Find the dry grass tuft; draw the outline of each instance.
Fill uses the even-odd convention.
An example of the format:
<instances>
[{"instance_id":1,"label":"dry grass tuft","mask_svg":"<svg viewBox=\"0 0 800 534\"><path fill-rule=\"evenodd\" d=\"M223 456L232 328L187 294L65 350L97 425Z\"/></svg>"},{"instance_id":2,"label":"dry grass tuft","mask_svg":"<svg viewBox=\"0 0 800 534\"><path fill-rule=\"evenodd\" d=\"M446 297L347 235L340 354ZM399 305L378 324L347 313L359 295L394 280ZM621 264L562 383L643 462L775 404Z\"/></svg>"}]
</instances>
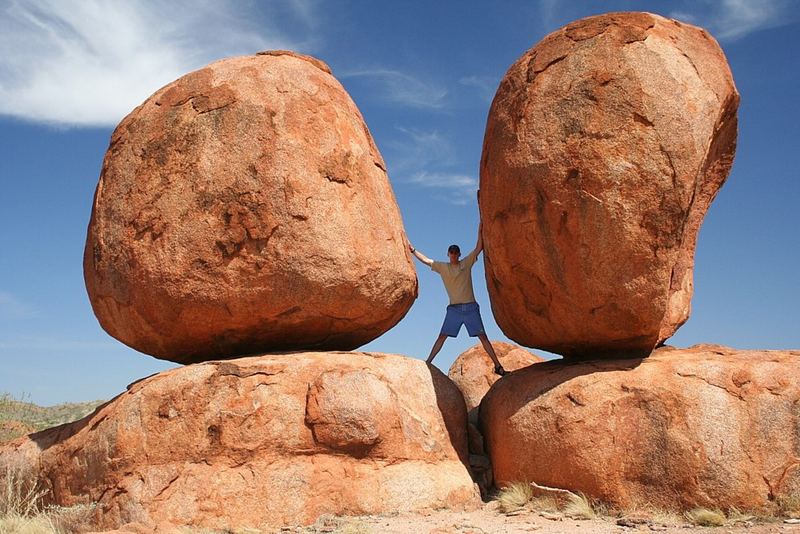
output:
<instances>
[{"instance_id":1,"label":"dry grass tuft","mask_svg":"<svg viewBox=\"0 0 800 534\"><path fill-rule=\"evenodd\" d=\"M11 515L9 516L0 517L0 532L4 533L25 534L61 534L46 515L42 515L33 517L24 517Z\"/></svg>"},{"instance_id":2,"label":"dry grass tuft","mask_svg":"<svg viewBox=\"0 0 800 534\"><path fill-rule=\"evenodd\" d=\"M741 511L735 507L731 507L727 512L727 521L729 525L735 525L739 523L748 523L752 522L758 518L754 515L745 513Z\"/></svg>"},{"instance_id":3,"label":"dry grass tuft","mask_svg":"<svg viewBox=\"0 0 800 534\"><path fill-rule=\"evenodd\" d=\"M544 512L555 513L560 511L559 503L553 496L534 496L529 503L529 507L533 510L539 512Z\"/></svg>"},{"instance_id":4,"label":"dry grass tuft","mask_svg":"<svg viewBox=\"0 0 800 534\"><path fill-rule=\"evenodd\" d=\"M2 484L0 488L0 517L8 517L12 516L23 517L29 517L41 512L43 500L48 492L39 486L36 477L21 467L9 466L0 473Z\"/></svg>"},{"instance_id":5,"label":"dry grass tuft","mask_svg":"<svg viewBox=\"0 0 800 534\"><path fill-rule=\"evenodd\" d=\"M367 524L356 521L350 521L341 526L334 531L334 534L370 534L371 531L369 526Z\"/></svg>"},{"instance_id":6,"label":"dry grass tuft","mask_svg":"<svg viewBox=\"0 0 800 534\"><path fill-rule=\"evenodd\" d=\"M583 520L589 520L594 519L598 516L594 508L588 498L582 493L573 493L568 496L563 511L566 516L572 519Z\"/></svg>"},{"instance_id":7,"label":"dry grass tuft","mask_svg":"<svg viewBox=\"0 0 800 534\"><path fill-rule=\"evenodd\" d=\"M696 508L685 513L686 518L694 525L707 527L722 526L726 525L726 517L724 513L718 510L712 510L705 508Z\"/></svg>"},{"instance_id":8,"label":"dry grass tuft","mask_svg":"<svg viewBox=\"0 0 800 534\"><path fill-rule=\"evenodd\" d=\"M96 503L89 504L80 504L68 507L50 506L45 509L42 515L46 516L54 528L54 532L63 533L81 532L86 530L91 526L96 507Z\"/></svg>"},{"instance_id":9,"label":"dry grass tuft","mask_svg":"<svg viewBox=\"0 0 800 534\"><path fill-rule=\"evenodd\" d=\"M6 466L0 474L0 533L33 534L64 534L87 530L95 509L95 505L78 505L70 507L45 506L44 502L49 492L39 485L35 476L21 467Z\"/></svg>"},{"instance_id":10,"label":"dry grass tuft","mask_svg":"<svg viewBox=\"0 0 800 534\"><path fill-rule=\"evenodd\" d=\"M512 482L500 490L495 498L498 504L498 509L503 513L513 512L524 507L533 500L534 496L533 489L529 483L525 482Z\"/></svg>"},{"instance_id":11,"label":"dry grass tuft","mask_svg":"<svg viewBox=\"0 0 800 534\"><path fill-rule=\"evenodd\" d=\"M800 519L800 495L792 494L794 495L781 495L776 498L777 511L777 515L792 519Z\"/></svg>"}]
</instances>

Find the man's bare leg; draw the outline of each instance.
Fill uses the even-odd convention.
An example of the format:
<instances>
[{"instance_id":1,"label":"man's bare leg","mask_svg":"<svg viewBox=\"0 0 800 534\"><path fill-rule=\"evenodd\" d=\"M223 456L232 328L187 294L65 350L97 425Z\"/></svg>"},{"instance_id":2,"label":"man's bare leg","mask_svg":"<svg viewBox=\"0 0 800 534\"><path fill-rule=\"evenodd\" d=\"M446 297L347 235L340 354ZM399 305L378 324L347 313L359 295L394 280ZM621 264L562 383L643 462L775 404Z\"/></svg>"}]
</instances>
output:
<instances>
[{"instance_id":1,"label":"man's bare leg","mask_svg":"<svg viewBox=\"0 0 800 534\"><path fill-rule=\"evenodd\" d=\"M499 361L493 348L486 334L480 334L478 337L483 347L494 363L495 365L495 372L501 376L505 374L506 372L503 367Z\"/></svg>"},{"instance_id":2,"label":"man's bare leg","mask_svg":"<svg viewBox=\"0 0 800 534\"><path fill-rule=\"evenodd\" d=\"M426 363L431 363L435 356L441 349L447 337L448 336L444 334L440 334L436 340L432 348L429 356L426 361Z\"/></svg>"}]
</instances>

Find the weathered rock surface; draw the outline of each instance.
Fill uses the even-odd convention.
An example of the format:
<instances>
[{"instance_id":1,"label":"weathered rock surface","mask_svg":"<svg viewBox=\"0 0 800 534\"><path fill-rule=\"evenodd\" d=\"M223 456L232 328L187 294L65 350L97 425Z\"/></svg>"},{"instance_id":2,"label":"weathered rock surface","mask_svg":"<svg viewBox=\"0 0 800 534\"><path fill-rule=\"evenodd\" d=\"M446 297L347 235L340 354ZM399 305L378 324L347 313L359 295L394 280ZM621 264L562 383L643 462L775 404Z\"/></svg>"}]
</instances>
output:
<instances>
[{"instance_id":1,"label":"weathered rock surface","mask_svg":"<svg viewBox=\"0 0 800 534\"><path fill-rule=\"evenodd\" d=\"M490 390L481 406L481 423L498 485L521 480L578 491L624 508L646 505L664 508L688 508L699 506L753 510L768 508L775 499L800 493L800 351L740 351L715 345L699 345L688 349L660 348L648 358L567 363L559 360L537 364L507 376Z\"/></svg>"},{"instance_id":2,"label":"weathered rock surface","mask_svg":"<svg viewBox=\"0 0 800 534\"><path fill-rule=\"evenodd\" d=\"M92 306L103 328L125 344L155 357L185 363L264 352L305 349L351 350L378 337L402 319L416 296L416 276L405 242L401 218L381 157L358 109L324 62L284 51L217 61L162 88L124 119L113 133L96 193L84 256L85 279Z\"/></svg>"},{"instance_id":3,"label":"weathered rock surface","mask_svg":"<svg viewBox=\"0 0 800 534\"><path fill-rule=\"evenodd\" d=\"M494 364L479 342L458 356L449 369L448 376L460 389L466 402L470 422L477 423L478 415L477 407L490 387L501 377L494 373ZM492 340L492 345L498 358L506 371L511 372L545 360L544 359L514 344Z\"/></svg>"},{"instance_id":4,"label":"weathered rock surface","mask_svg":"<svg viewBox=\"0 0 800 534\"><path fill-rule=\"evenodd\" d=\"M729 173L736 147L738 95L724 54L713 38L700 28L646 13L614 13L578 20L547 36L512 65L501 83L489 112L481 166L481 204L487 285L494 315L505 334L516 342L572 357L591 357L647 354L689 318L696 236L706 211Z\"/></svg>"},{"instance_id":5,"label":"weathered rock surface","mask_svg":"<svg viewBox=\"0 0 800 534\"><path fill-rule=\"evenodd\" d=\"M98 528L116 528L129 523L153 525L167 523L225 529L311 523L322 514L372 514L443 507L468 508L480 501L467 469L466 410L460 393L447 377L418 360L400 356L369 353L292 353L197 364L167 371L133 384L127 391L81 421L48 430L0 447L0 469L11 464L38 466L41 481L50 487L55 503L65 505L96 501Z\"/></svg>"}]
</instances>

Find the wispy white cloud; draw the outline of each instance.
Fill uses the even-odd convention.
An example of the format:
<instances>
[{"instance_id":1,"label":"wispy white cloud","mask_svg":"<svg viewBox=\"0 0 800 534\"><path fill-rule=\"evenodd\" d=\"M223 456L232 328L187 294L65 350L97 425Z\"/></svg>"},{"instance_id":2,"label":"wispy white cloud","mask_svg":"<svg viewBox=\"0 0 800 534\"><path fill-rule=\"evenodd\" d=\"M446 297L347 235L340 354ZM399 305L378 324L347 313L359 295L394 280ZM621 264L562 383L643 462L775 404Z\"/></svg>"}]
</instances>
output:
<instances>
[{"instance_id":1,"label":"wispy white cloud","mask_svg":"<svg viewBox=\"0 0 800 534\"><path fill-rule=\"evenodd\" d=\"M406 73L397 70L387 69L367 69L363 70L355 70L339 73L338 76L343 79L364 79L373 85L381 98L390 103L417 108L438 109L445 107L445 98L448 93L446 89L433 82L425 81Z\"/></svg>"},{"instance_id":2,"label":"wispy white cloud","mask_svg":"<svg viewBox=\"0 0 800 534\"><path fill-rule=\"evenodd\" d=\"M403 173L428 167L432 165L438 167L450 165L455 162L455 151L452 143L437 131L428 131L409 128L398 127L401 137L388 142L387 147L390 151L391 156L389 163L393 171Z\"/></svg>"},{"instance_id":3,"label":"wispy white cloud","mask_svg":"<svg viewBox=\"0 0 800 534\"><path fill-rule=\"evenodd\" d=\"M697 16L691 13L684 11L672 11L669 15L670 17L679 21L697 25L699 22Z\"/></svg>"},{"instance_id":4,"label":"wispy white cloud","mask_svg":"<svg viewBox=\"0 0 800 534\"><path fill-rule=\"evenodd\" d=\"M288 5L293 12L300 18L307 27L314 28L318 26L319 21L316 14L319 9L318 0L288 0Z\"/></svg>"},{"instance_id":5,"label":"wispy white cloud","mask_svg":"<svg viewBox=\"0 0 800 534\"><path fill-rule=\"evenodd\" d=\"M717 6L718 14L713 25L720 39L737 39L755 31L781 25L791 21L783 17L785 2L778 0L722 0Z\"/></svg>"},{"instance_id":6,"label":"wispy white cloud","mask_svg":"<svg viewBox=\"0 0 800 534\"><path fill-rule=\"evenodd\" d=\"M296 40L247 11L251 5L231 0L175 0L168 2L153 0L10 0L0 8L0 113L27 120L71 126L112 126L161 86L213 60L232 55L250 54L263 49L276 48L304 49L305 42ZM295 16L309 20L313 13L307 9L309 0L294 0L290 7Z\"/></svg>"},{"instance_id":7,"label":"wispy white cloud","mask_svg":"<svg viewBox=\"0 0 800 534\"><path fill-rule=\"evenodd\" d=\"M792 23L797 18L790 16L788 7L791 3L786 0L707 0L701 3L691 3L691 9L677 10L670 13L671 17L707 28L715 37L722 41L734 41L756 31L780 26Z\"/></svg>"},{"instance_id":8,"label":"wispy white cloud","mask_svg":"<svg viewBox=\"0 0 800 534\"><path fill-rule=\"evenodd\" d=\"M442 199L456 205L465 205L476 201L476 193L478 189L478 180L473 176L464 174L443 172L431 172L421 171L412 175L408 181L413 184L431 189L438 190L438 196Z\"/></svg>"},{"instance_id":9,"label":"wispy white cloud","mask_svg":"<svg viewBox=\"0 0 800 534\"><path fill-rule=\"evenodd\" d=\"M0 317L9 318L16 318L29 317L35 315L35 310L31 307L21 301L16 297L10 293L0 290Z\"/></svg>"},{"instance_id":10,"label":"wispy white cloud","mask_svg":"<svg viewBox=\"0 0 800 534\"><path fill-rule=\"evenodd\" d=\"M474 201L478 185L477 178L453 170L458 164L455 148L450 140L435 130L426 130L398 127L399 136L386 144L388 149L387 158L390 174L396 183L430 190L432 195L446 202L457 205L464 205Z\"/></svg>"},{"instance_id":11,"label":"wispy white cloud","mask_svg":"<svg viewBox=\"0 0 800 534\"><path fill-rule=\"evenodd\" d=\"M546 32L552 32L563 24L560 24L559 7L565 8L567 6L560 5L559 0L541 0L538 4L538 11L539 19Z\"/></svg>"},{"instance_id":12,"label":"wispy white cloud","mask_svg":"<svg viewBox=\"0 0 800 534\"><path fill-rule=\"evenodd\" d=\"M496 92L499 82L499 80L493 77L487 76L481 76L471 75L459 79L459 83L462 85L475 88L482 99L487 102L491 102Z\"/></svg>"}]
</instances>

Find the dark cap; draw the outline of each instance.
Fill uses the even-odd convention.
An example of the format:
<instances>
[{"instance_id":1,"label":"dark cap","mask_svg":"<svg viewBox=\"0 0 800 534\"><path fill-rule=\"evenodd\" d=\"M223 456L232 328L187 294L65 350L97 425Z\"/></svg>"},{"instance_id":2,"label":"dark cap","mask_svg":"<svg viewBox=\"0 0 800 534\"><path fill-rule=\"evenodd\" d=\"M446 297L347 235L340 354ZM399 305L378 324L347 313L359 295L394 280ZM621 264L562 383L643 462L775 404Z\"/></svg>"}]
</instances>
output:
<instances>
[{"instance_id":1,"label":"dark cap","mask_svg":"<svg viewBox=\"0 0 800 534\"><path fill-rule=\"evenodd\" d=\"M451 253L456 253L460 255L460 249L458 245L453 244L448 247L448 254Z\"/></svg>"}]
</instances>

